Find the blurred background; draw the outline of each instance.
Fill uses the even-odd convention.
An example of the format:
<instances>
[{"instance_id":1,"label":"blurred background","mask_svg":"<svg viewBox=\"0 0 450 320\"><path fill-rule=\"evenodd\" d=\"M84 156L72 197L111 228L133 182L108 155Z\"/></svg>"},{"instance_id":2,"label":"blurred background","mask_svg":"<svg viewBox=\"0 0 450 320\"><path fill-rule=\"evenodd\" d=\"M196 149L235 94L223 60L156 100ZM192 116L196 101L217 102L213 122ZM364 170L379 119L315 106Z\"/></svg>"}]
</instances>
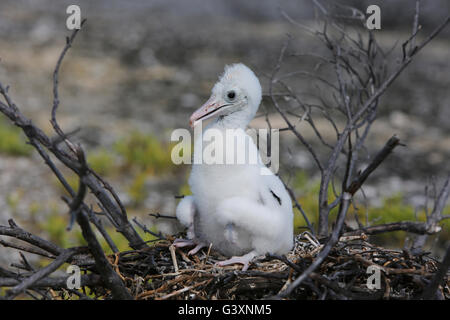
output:
<instances>
[{"instance_id":1,"label":"blurred background","mask_svg":"<svg viewBox=\"0 0 450 320\"><path fill-rule=\"evenodd\" d=\"M189 128L188 116L209 97L211 88L227 63L243 62L254 70L267 91L267 76L275 67L280 49L289 33L292 37L291 52L322 52L321 43L287 21L281 14L282 9L296 20L307 24L316 17L311 1L301 0L218 1L186 0L129 1L107 0L88 1L2 0L0 6L0 82L10 86L10 94L22 112L48 133L53 135L49 121L52 102L52 72L69 32L66 28L66 6L76 3L87 22L65 59L60 74L60 106L57 113L60 124L66 132L80 128L74 139L82 143L88 153L88 162L113 185L127 208L130 217L137 217L156 231L171 233L181 230L178 226L152 219L147 213L174 215L177 200L174 196L188 193L188 166L174 166L170 160L170 134L174 128ZM368 140L367 156L373 155L394 133L408 146L396 150L367 182L364 189L367 199L358 205L358 213L371 224L423 218L424 186L435 181L439 188L449 168L450 142L450 58L450 31L448 27L441 35L425 48L382 98L380 112ZM26 142L21 132L0 115L0 224L6 224L9 218L14 218L18 224L64 246L81 242L80 230L65 232L68 222L67 207L59 198L65 193L45 164ZM313 222L317 213L318 174L309 153L288 133L281 135L281 174L294 190ZM345 5L353 5L364 12L369 4L378 4L381 9L381 30L375 32L379 42L387 50L396 45L391 57L393 65L401 55L401 43L408 38L412 28L415 1L342 1ZM450 3L446 0L421 2L420 23L423 27L419 40L432 31L449 13ZM307 58L287 60L284 69L301 68L312 71L313 65ZM448 223L439 236L433 238L428 248L439 249L450 239ZM379 240L386 245L398 248L403 246L405 235L399 232ZM0 264L8 262L10 251L0 247ZM78 180L70 171L63 171L75 188ZM305 135L315 147L320 148L314 136L305 129ZM307 88L308 79L295 83L299 92ZM126 241L118 235L116 240L122 249L126 249ZM254 119L252 126L264 126L264 118ZM272 108L268 100L263 100L262 110ZM296 213L296 225L303 225L302 217ZM285 127L274 117L275 127Z\"/></svg>"}]
</instances>

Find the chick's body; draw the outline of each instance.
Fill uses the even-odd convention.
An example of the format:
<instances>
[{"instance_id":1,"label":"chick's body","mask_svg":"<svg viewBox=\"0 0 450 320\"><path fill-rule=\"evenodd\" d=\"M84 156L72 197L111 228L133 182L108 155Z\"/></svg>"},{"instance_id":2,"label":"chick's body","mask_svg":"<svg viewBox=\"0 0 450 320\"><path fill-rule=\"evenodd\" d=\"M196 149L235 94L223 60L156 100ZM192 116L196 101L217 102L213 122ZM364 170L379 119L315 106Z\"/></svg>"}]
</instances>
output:
<instances>
[{"instance_id":1,"label":"chick's body","mask_svg":"<svg viewBox=\"0 0 450 320\"><path fill-rule=\"evenodd\" d=\"M193 195L185 198L177 207L177 217L193 232L196 243L211 244L213 248L228 256L235 256L219 264L243 263L245 268L254 256L269 253L283 254L289 251L293 244L293 216L291 200L281 180L265 167L259 156L257 148L252 139L244 130L255 114L261 101L261 87L258 80L251 70L242 64L237 64L226 68L218 83L213 88L211 98L191 116L191 124L196 125L200 121L214 116L218 118L208 125L194 143L194 162L189 180L189 184ZM214 141L214 160L206 158Z\"/></svg>"}]
</instances>

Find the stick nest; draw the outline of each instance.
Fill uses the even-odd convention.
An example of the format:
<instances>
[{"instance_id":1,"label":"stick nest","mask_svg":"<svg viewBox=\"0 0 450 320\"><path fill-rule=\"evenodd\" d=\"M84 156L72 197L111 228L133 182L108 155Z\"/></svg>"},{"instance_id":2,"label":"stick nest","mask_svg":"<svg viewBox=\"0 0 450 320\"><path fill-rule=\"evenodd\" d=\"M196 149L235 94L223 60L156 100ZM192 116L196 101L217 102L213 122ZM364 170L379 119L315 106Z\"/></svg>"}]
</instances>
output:
<instances>
[{"instance_id":1,"label":"stick nest","mask_svg":"<svg viewBox=\"0 0 450 320\"><path fill-rule=\"evenodd\" d=\"M323 246L307 235L303 234L296 237L294 249L285 256L267 255L254 260L247 271L241 271L242 265L234 265L223 267L216 267L215 262L226 259L213 250L204 250L193 256L187 256L187 250L172 247L172 239L158 241L148 249L123 252L109 257L116 271L125 282L135 299L252 299L277 298L277 294L282 291L312 263ZM319 268L313 273L292 292L288 299L418 299L438 268L438 263L426 253L419 255L412 255L408 252L381 248L368 243L366 235L342 237ZM377 266L380 271L379 289L369 289L367 283L372 273L368 273L368 266ZM450 284L448 274L439 290L443 299L450 299ZM109 298L108 292L94 287L90 289L99 297Z\"/></svg>"}]
</instances>

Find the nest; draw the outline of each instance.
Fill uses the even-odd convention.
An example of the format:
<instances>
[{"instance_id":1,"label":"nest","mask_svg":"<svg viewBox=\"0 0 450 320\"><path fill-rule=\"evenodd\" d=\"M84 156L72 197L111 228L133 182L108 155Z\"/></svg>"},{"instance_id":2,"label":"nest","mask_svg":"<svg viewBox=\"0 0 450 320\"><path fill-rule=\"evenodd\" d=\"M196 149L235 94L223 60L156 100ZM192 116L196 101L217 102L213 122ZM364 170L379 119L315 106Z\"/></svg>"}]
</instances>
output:
<instances>
[{"instance_id":1,"label":"nest","mask_svg":"<svg viewBox=\"0 0 450 320\"><path fill-rule=\"evenodd\" d=\"M242 265L232 265L218 268L215 263L226 258L210 249L202 251L193 256L188 256L184 250L172 246L173 239L163 240L154 243L152 247L146 249L123 252L110 257L111 262L136 299L190 299L210 300L219 299L253 299L276 298L278 294L284 290L313 262L323 245L306 233L296 237L294 249L287 256L277 256L269 255L255 259L247 271L241 271ZM407 252L382 248L368 243L366 235L342 237L321 265L289 295L287 299L418 299L438 268L438 263L426 253L419 255L412 255ZM444 285L438 290L444 299L450 299L449 279L447 274L444 280ZM379 270L379 281L373 280L372 287L368 284L368 280L375 268ZM96 295L108 298L108 292L91 288Z\"/></svg>"}]
</instances>

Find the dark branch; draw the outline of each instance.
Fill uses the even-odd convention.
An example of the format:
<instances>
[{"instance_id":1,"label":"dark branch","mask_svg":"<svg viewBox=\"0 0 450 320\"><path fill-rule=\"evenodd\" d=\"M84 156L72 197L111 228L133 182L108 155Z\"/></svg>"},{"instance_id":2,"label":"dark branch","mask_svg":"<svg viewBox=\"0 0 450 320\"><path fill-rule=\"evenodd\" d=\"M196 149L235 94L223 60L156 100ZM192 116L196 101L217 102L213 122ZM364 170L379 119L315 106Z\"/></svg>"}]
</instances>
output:
<instances>
[{"instance_id":1,"label":"dark branch","mask_svg":"<svg viewBox=\"0 0 450 320\"><path fill-rule=\"evenodd\" d=\"M386 158L393 150L396 146L400 144L400 140L395 136L394 136L389 139L385 145L376 155L368 166L350 185L347 190L352 196L357 192L368 177Z\"/></svg>"},{"instance_id":2,"label":"dark branch","mask_svg":"<svg viewBox=\"0 0 450 320\"><path fill-rule=\"evenodd\" d=\"M31 276L22 281L21 283L15 286L6 293L6 298L12 299L21 293L36 282L40 280L53 272L70 259L77 251L72 249L67 249L62 252L52 263L36 272Z\"/></svg>"}]
</instances>

